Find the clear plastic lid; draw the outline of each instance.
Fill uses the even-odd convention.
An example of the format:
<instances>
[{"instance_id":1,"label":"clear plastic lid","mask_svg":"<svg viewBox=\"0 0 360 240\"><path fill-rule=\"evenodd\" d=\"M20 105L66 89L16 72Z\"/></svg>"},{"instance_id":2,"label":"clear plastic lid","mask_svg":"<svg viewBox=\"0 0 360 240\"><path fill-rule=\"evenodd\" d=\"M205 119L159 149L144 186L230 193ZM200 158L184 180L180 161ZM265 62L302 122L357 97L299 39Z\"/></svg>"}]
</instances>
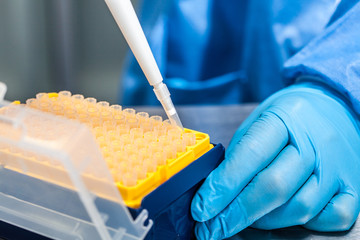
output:
<instances>
[{"instance_id":1,"label":"clear plastic lid","mask_svg":"<svg viewBox=\"0 0 360 240\"><path fill-rule=\"evenodd\" d=\"M143 239L152 225L152 220L147 221L147 211L143 210L134 221L121 197L92 134L86 126L75 121L38 111L21 105L7 104L3 102L0 109L0 219L4 221L54 239Z\"/></svg>"}]
</instances>

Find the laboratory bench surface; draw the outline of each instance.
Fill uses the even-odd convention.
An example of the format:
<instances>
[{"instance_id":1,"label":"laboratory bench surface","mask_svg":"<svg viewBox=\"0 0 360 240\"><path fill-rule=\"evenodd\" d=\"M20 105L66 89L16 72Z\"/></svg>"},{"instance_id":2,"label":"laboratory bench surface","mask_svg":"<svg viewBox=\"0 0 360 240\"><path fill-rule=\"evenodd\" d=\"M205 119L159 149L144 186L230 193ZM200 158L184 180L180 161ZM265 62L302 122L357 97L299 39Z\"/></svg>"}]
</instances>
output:
<instances>
[{"instance_id":1,"label":"laboratory bench surface","mask_svg":"<svg viewBox=\"0 0 360 240\"><path fill-rule=\"evenodd\" d=\"M256 104L244 104L240 105L216 106L181 106L177 107L178 112L183 125L187 128L210 134L211 143L221 143L226 147L228 146L232 136L238 127L246 118L256 106ZM249 228L244 230L240 233L229 239L233 240L248 239L360 239L360 224L358 220L353 227L348 232L328 233L321 233L307 230L300 227L292 227L283 229L268 231ZM26 239L43 240L48 239L15 227L2 222L0 222L0 239L7 239L11 240ZM151 115L166 115L160 107L135 107L137 111L143 111L147 112Z\"/></svg>"}]
</instances>

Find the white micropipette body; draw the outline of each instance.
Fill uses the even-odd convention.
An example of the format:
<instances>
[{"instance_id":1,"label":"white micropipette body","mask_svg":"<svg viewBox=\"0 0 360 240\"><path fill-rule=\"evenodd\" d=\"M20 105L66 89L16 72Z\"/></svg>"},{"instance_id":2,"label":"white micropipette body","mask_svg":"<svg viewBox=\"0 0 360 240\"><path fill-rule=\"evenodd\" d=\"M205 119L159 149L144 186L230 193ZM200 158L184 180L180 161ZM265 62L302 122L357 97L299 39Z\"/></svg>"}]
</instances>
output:
<instances>
[{"instance_id":1,"label":"white micropipette body","mask_svg":"<svg viewBox=\"0 0 360 240\"><path fill-rule=\"evenodd\" d=\"M176 125L183 129L181 122L170 97L170 94L167 87L164 83L159 69L150 48L130 0L105 0L112 14L123 34L133 53L144 73L151 86L154 86L154 91L158 99L161 103L171 123Z\"/></svg>"}]
</instances>

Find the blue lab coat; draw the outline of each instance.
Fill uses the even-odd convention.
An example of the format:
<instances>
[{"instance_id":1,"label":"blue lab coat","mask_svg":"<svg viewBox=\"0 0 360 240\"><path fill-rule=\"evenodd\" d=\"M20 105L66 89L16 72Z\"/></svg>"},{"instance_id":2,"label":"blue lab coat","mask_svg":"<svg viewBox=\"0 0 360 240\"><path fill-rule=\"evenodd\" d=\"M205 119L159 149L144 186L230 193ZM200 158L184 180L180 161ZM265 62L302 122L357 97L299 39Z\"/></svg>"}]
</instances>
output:
<instances>
[{"instance_id":1,"label":"blue lab coat","mask_svg":"<svg viewBox=\"0 0 360 240\"><path fill-rule=\"evenodd\" d=\"M294 82L299 77L307 75L325 83L345 95L355 110L360 114L360 2L353 0L229 0L145 0L142 5L140 15L141 22L162 74L175 104L228 104L261 101L278 90ZM155 105L159 103L131 52L127 60L121 82L120 103L127 105Z\"/></svg>"}]
</instances>

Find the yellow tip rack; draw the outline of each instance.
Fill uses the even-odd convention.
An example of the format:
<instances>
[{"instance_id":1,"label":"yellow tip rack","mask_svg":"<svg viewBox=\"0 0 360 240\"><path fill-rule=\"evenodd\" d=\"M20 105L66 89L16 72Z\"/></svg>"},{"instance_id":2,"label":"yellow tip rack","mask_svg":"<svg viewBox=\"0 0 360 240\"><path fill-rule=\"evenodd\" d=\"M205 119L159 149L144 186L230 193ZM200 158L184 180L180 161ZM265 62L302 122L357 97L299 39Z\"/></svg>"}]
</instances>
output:
<instances>
[{"instance_id":1,"label":"yellow tip rack","mask_svg":"<svg viewBox=\"0 0 360 240\"><path fill-rule=\"evenodd\" d=\"M134 208L140 207L142 199L161 184L208 151L213 147L207 134L188 129L182 130L170 124L168 120L163 121L161 116L150 116L145 112L137 112L130 108L124 109L119 105L110 105L104 101L97 102L95 98L86 98L79 94L72 95L69 91L62 91L58 93L39 93L35 98L26 100L27 106L84 123L89 127L94 135L115 182L127 206Z\"/></svg>"}]
</instances>

